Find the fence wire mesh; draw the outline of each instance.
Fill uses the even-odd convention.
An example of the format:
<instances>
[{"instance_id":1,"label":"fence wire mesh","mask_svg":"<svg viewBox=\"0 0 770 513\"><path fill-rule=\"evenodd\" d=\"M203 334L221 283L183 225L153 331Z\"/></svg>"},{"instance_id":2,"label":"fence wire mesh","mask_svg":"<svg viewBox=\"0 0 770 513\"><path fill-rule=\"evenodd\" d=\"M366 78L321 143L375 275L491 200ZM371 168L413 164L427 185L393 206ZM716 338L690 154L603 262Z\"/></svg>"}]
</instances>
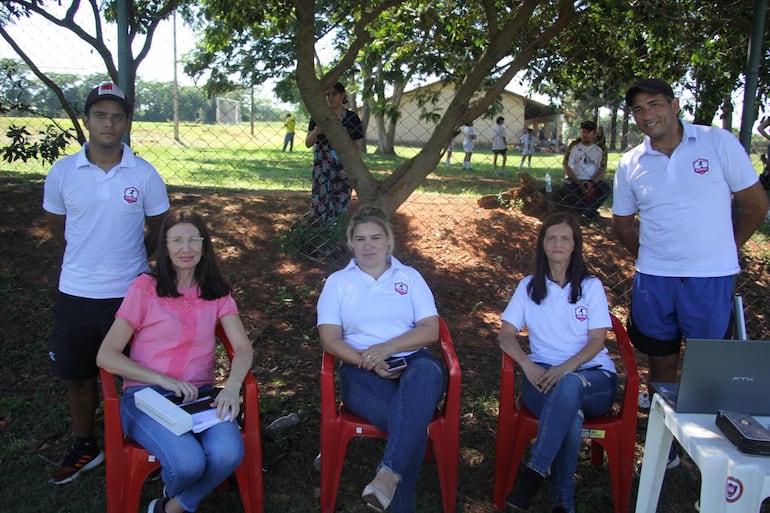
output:
<instances>
[{"instance_id":1,"label":"fence wire mesh","mask_svg":"<svg viewBox=\"0 0 770 513\"><path fill-rule=\"evenodd\" d=\"M206 98L201 88L187 84L176 87L178 109L174 114L174 59L166 53L162 67L149 62L140 67L134 119L131 129L131 147L158 168L169 186L203 188L215 193L220 189L261 190L308 191L308 212L298 214L296 222L280 241L286 251L302 252L316 259L339 256L343 223L320 226L309 216L312 157L312 149L304 146L309 117L302 107L279 104L265 89L237 91L220 98ZM548 174L556 191L564 178L562 164L568 143L579 136L579 124L585 119L592 119L604 130L609 184L623 151L641 140L633 123L610 119L608 110L599 109L582 116L559 110L516 93L505 93L499 110L474 122L475 139L468 166L464 166L463 133L458 134L426 182L400 207L429 232L460 208L479 207L480 198L499 202L493 206L503 212L520 213L532 197L545 198L545 179ZM428 113L422 99L428 88L440 88L439 84L417 88L403 102L393 139L395 155L377 154L378 136L374 118L368 124L364 161L376 177L381 177L418 152L433 130L430 113L440 113L445 104L432 104ZM736 293L743 295L749 338L770 339L770 323L766 320L767 268L770 258L770 244L766 241L770 228L766 222L741 255L744 270L736 279ZM609 226L611 195L598 210L600 220L592 224L593 235L587 244L596 246L589 263L605 284L613 309L624 314L628 310L633 271L631 265L606 265L601 247L617 244ZM65 68L59 63L41 67L43 72L61 75L75 73L63 87L79 106L99 76L96 66ZM26 93L29 102L67 126L43 85L26 73L32 87ZM49 168L38 161L2 163L3 172L39 180ZM8 115L0 119L3 134L11 124L28 124L33 140L36 132L50 122L46 117L27 116L22 119ZM492 149L496 116L503 116L506 135L506 155L495 155ZM0 261L9 261L14 248L13 234L4 234L0 252ZM750 158L761 171L760 154L766 153L765 142L756 135ZM286 148L285 116L290 113L297 120L293 144ZM53 42L45 32L28 33L29 44L50 48ZM166 51L174 45L159 31L151 53ZM522 154L529 128L536 140L531 158ZM68 62L95 62L85 50L78 58L74 47ZM519 277L531 269L511 269L511 278ZM360 95L352 94L352 109L361 104ZM732 103L740 103L742 91L736 92ZM29 261L29 268L17 272L34 272L34 261ZM1 135L0 146L8 144L8 136ZM69 145L68 154L78 150L75 145ZM620 128L630 126L626 134ZM738 120L730 128L737 129Z\"/></svg>"}]
</instances>

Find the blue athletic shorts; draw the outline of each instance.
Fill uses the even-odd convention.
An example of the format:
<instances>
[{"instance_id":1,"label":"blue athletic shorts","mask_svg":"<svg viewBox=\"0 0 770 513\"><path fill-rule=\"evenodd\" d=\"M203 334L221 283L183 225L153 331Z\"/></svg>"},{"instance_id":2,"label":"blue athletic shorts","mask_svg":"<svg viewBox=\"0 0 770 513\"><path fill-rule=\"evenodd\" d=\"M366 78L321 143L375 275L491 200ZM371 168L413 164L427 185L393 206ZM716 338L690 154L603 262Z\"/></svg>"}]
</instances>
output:
<instances>
[{"instance_id":1,"label":"blue athletic shorts","mask_svg":"<svg viewBox=\"0 0 770 513\"><path fill-rule=\"evenodd\" d=\"M633 344L640 352L653 356L663 356L679 353L681 345L681 337L722 339L726 337L731 319L734 284L734 276L708 278L676 277L665 277L649 275L637 272L634 278L628 333Z\"/></svg>"},{"instance_id":2,"label":"blue athletic shorts","mask_svg":"<svg viewBox=\"0 0 770 513\"><path fill-rule=\"evenodd\" d=\"M54 327L48 341L49 359L53 374L66 381L79 381L89 379L97 375L96 356L102 341L113 322L117 311L122 302L122 298L104 299L91 299L74 296L59 292L56 298L54 308Z\"/></svg>"}]
</instances>

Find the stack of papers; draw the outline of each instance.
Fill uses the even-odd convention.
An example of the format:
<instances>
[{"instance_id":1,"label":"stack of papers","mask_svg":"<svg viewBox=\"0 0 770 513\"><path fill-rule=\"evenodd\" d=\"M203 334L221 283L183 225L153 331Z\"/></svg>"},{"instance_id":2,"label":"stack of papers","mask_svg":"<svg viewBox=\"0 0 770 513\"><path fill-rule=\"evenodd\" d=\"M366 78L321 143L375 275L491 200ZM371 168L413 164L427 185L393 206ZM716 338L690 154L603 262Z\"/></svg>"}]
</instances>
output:
<instances>
[{"instance_id":1,"label":"stack of papers","mask_svg":"<svg viewBox=\"0 0 770 513\"><path fill-rule=\"evenodd\" d=\"M228 421L230 417L229 411L224 419L219 419L216 415L216 409L210 406L213 401L216 394L200 397L194 401L180 404L180 408L190 414L191 414L193 423L192 430L195 433L199 433L221 422Z\"/></svg>"}]
</instances>

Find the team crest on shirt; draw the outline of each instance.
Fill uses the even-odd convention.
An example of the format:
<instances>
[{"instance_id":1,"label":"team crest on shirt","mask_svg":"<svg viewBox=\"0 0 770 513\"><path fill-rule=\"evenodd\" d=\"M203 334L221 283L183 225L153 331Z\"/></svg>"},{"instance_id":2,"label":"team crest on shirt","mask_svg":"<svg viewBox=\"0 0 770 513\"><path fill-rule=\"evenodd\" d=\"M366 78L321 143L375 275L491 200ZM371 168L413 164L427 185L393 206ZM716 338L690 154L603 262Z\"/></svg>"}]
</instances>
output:
<instances>
[{"instance_id":1,"label":"team crest on shirt","mask_svg":"<svg viewBox=\"0 0 770 513\"><path fill-rule=\"evenodd\" d=\"M408 292L408 285L402 282L397 282L395 283L394 284L394 289L398 294L402 295L406 295Z\"/></svg>"},{"instance_id":2,"label":"team crest on shirt","mask_svg":"<svg viewBox=\"0 0 770 513\"><path fill-rule=\"evenodd\" d=\"M123 196L124 201L130 204L133 204L137 202L139 198L139 190L135 187L131 186L124 189Z\"/></svg>"},{"instance_id":3,"label":"team crest on shirt","mask_svg":"<svg viewBox=\"0 0 770 513\"><path fill-rule=\"evenodd\" d=\"M695 173L702 175L709 171L709 163L707 159L701 158L697 158L693 163L693 169Z\"/></svg>"},{"instance_id":4,"label":"team crest on shirt","mask_svg":"<svg viewBox=\"0 0 770 513\"><path fill-rule=\"evenodd\" d=\"M581 305L577 306L576 306L574 310L575 314L575 318L580 321L584 321L587 320L588 316L588 310L585 306Z\"/></svg>"}]
</instances>

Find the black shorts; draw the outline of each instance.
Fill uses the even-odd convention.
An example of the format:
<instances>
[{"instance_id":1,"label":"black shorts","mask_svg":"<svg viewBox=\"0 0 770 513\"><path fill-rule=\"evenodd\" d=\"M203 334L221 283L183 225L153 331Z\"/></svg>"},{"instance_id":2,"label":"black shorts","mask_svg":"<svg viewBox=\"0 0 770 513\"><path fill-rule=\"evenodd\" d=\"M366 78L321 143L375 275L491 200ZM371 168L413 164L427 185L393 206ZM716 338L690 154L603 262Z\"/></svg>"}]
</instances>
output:
<instances>
[{"instance_id":1,"label":"black shorts","mask_svg":"<svg viewBox=\"0 0 770 513\"><path fill-rule=\"evenodd\" d=\"M49 359L53 374L67 381L79 381L97 376L96 356L102 341L113 322L123 298L91 299L78 297L58 292L54 307L54 327L48 341Z\"/></svg>"},{"instance_id":2,"label":"black shorts","mask_svg":"<svg viewBox=\"0 0 770 513\"><path fill-rule=\"evenodd\" d=\"M493 152L493 154L498 155L506 155L507 149L494 149Z\"/></svg>"}]
</instances>

